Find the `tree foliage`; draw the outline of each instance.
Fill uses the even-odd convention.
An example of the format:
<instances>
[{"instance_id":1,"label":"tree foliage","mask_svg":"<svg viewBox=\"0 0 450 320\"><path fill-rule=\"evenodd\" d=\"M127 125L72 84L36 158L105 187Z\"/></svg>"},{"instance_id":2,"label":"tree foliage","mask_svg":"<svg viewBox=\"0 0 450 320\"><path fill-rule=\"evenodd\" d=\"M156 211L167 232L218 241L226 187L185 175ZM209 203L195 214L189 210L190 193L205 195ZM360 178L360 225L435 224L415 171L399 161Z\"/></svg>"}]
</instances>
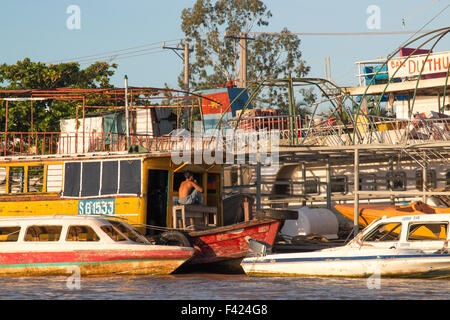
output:
<instances>
[{"instance_id":1,"label":"tree foliage","mask_svg":"<svg viewBox=\"0 0 450 320\"><path fill-rule=\"evenodd\" d=\"M196 89L210 89L240 77L239 72L239 35L248 33L256 26L261 27L268 26L272 14L262 0L216 0L197 0L193 7L184 9L181 16L182 22L181 28L187 37L186 41L192 42L194 60L190 65L190 85ZM302 59L300 48L301 41L297 36L290 34L288 29L284 28L279 34L258 34L247 41L247 78L249 83L258 80L293 77L304 77L310 69ZM260 106L271 107L277 106L283 110L287 110L287 102L285 95L280 88L270 87L257 99ZM180 87L183 82L184 74L179 76ZM308 99L315 98L310 94ZM299 101L298 108L303 104Z\"/></svg>"},{"instance_id":2,"label":"tree foliage","mask_svg":"<svg viewBox=\"0 0 450 320\"><path fill-rule=\"evenodd\" d=\"M50 90L58 88L82 88L86 89L111 87L109 81L118 65L101 62L97 62L81 70L79 63L65 63L50 65L40 62L32 62L28 57L23 60L12 65L2 64L0 67L0 80L1 88L10 90L33 89ZM23 132L31 131L30 130L47 132L54 131L59 131L59 120L65 118L74 116L76 111L77 101L68 101L47 100L43 101L33 101L33 128L31 128L31 105L30 101L9 101L8 126L8 131ZM0 112L1 123L5 123L5 101Z\"/></svg>"}]
</instances>

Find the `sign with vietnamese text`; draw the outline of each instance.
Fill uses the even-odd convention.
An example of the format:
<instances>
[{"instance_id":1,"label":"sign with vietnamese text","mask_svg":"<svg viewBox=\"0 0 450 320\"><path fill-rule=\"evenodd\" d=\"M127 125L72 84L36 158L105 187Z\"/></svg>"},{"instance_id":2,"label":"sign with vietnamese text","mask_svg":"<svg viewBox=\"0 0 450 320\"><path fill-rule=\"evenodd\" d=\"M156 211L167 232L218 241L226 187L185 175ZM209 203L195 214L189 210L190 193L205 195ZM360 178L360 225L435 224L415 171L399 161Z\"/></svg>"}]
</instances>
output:
<instances>
[{"instance_id":1,"label":"sign with vietnamese text","mask_svg":"<svg viewBox=\"0 0 450 320\"><path fill-rule=\"evenodd\" d=\"M405 61L406 57L392 58L388 63L388 70L389 78L395 77L396 78L402 78L407 77L418 76L423 68L422 75L440 73L446 73L448 69L449 65L450 57L450 51L448 52L432 53L427 58L427 54L412 56ZM403 60L405 62L402 66Z\"/></svg>"}]
</instances>

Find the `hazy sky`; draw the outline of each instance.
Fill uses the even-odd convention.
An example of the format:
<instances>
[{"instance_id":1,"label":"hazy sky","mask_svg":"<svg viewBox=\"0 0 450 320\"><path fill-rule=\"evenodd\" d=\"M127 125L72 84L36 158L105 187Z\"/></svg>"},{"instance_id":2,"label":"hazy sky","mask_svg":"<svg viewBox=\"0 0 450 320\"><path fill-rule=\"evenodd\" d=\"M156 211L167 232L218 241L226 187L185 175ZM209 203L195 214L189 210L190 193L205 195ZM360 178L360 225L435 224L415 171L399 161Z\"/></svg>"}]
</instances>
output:
<instances>
[{"instance_id":1,"label":"hazy sky","mask_svg":"<svg viewBox=\"0 0 450 320\"><path fill-rule=\"evenodd\" d=\"M138 55L126 58L119 56L114 61L120 64L112 81L115 86L123 87L123 77L127 73L130 86L146 86L161 87L166 83L173 88L178 88L177 77L183 69L183 61L171 51L161 49L161 43L166 40L169 45L175 45L177 39L183 38L180 16L182 9L194 5L195 0L168 0L164 1L144 0L111 1L97 0L52 0L23 0L9 1L3 0L0 15L0 33L1 43L0 63L12 64L29 56L33 61L54 62L74 58L85 57L83 68L93 61L91 55L134 47L129 55ZM309 1L291 0L265 0L266 4L273 14L269 26L251 31L279 32L286 26L292 33L343 32L384 32L421 29L430 30L450 25L450 9L448 0L369 0L326 1L322 0ZM324 77L324 56L330 56L332 79L340 85L357 84L355 61L386 57L411 35L397 35L347 36L301 36L303 57L311 68L310 77ZM71 4L80 8L79 29L69 29L66 22L72 15L66 11ZM379 29L371 29L366 25L372 15L366 12L371 5L379 8ZM450 51L450 35L442 40L435 51ZM445 11L435 17L442 10L447 7ZM405 26L401 25L405 18ZM110 56L115 53L106 53Z\"/></svg>"}]
</instances>

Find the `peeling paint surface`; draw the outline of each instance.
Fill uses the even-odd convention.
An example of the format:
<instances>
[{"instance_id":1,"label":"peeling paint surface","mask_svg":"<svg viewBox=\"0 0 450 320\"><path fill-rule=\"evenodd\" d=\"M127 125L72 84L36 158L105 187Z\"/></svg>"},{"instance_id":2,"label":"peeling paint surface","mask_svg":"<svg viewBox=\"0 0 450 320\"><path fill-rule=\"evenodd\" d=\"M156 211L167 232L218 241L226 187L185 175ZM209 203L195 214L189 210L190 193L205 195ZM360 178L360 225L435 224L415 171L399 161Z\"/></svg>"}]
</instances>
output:
<instances>
[{"instance_id":1,"label":"peeling paint surface","mask_svg":"<svg viewBox=\"0 0 450 320\"><path fill-rule=\"evenodd\" d=\"M192 256L192 250L178 251L168 249L165 251L161 250L157 251L131 251L127 250L120 251L106 250L67 252L36 252L14 253L0 253L0 275L29 276L52 275L61 275L66 274L69 268L75 266L79 268L82 275L134 274L169 274L172 272Z\"/></svg>"},{"instance_id":2,"label":"peeling paint surface","mask_svg":"<svg viewBox=\"0 0 450 320\"><path fill-rule=\"evenodd\" d=\"M246 239L247 237L268 243L269 245L273 245L279 225L279 221L268 219L262 220L253 220L230 226L220 228L216 228L209 232L208 231L192 232L190 234L193 246L198 250L189 262L191 264L195 264L212 263L228 259L243 258L246 256L249 247L249 243Z\"/></svg>"}]
</instances>

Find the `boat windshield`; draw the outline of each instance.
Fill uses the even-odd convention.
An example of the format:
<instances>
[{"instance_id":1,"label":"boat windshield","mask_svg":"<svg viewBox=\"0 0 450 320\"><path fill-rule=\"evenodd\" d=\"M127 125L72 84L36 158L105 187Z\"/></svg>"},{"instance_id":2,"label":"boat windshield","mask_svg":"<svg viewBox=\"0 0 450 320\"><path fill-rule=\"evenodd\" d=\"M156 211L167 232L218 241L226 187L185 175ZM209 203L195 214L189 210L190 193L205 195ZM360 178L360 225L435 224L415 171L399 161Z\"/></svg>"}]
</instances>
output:
<instances>
[{"instance_id":1,"label":"boat windshield","mask_svg":"<svg viewBox=\"0 0 450 320\"><path fill-rule=\"evenodd\" d=\"M127 238L115 228L111 225L104 225L100 227L112 240L117 241L125 241L130 240Z\"/></svg>"},{"instance_id":2,"label":"boat windshield","mask_svg":"<svg viewBox=\"0 0 450 320\"><path fill-rule=\"evenodd\" d=\"M116 221L110 220L112 221L108 221L113 225L122 233L128 238L132 241L139 243L149 243L142 235L138 233L138 231L118 221Z\"/></svg>"},{"instance_id":3,"label":"boat windshield","mask_svg":"<svg viewBox=\"0 0 450 320\"><path fill-rule=\"evenodd\" d=\"M382 242L389 241L399 241L400 239L401 227L401 223L396 222L394 223L389 223L381 224L368 234L369 235L364 236L362 240L365 241L371 242L373 241L377 242L384 241Z\"/></svg>"}]
</instances>

